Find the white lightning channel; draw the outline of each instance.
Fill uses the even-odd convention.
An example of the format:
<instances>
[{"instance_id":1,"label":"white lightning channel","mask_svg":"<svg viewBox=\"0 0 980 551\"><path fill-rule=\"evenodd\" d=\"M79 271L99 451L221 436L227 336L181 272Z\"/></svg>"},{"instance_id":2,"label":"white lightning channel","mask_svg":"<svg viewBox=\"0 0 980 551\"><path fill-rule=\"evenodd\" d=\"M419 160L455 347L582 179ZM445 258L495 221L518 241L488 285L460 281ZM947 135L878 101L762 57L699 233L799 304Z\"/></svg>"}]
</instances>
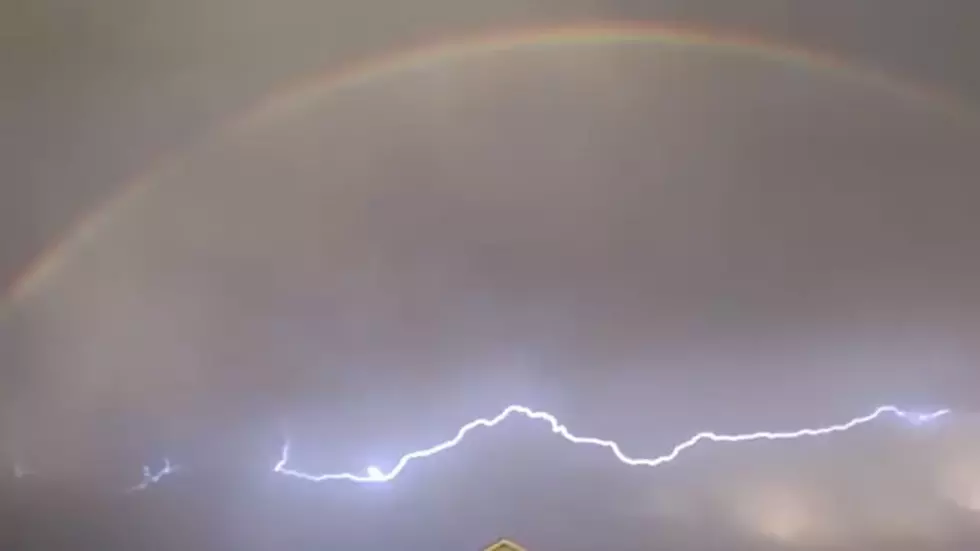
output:
<instances>
[{"instance_id":1,"label":"white lightning channel","mask_svg":"<svg viewBox=\"0 0 980 551\"><path fill-rule=\"evenodd\" d=\"M513 415L520 415L532 420L542 421L548 424L553 432L573 444L596 446L608 449L620 462L629 466L655 467L671 462L683 452L703 441L720 442L742 442L758 440L784 440L826 435L846 431L872 421L884 415L889 414L914 424L926 423L950 413L950 409L942 409L927 413L917 413L905 411L893 405L880 406L869 414L854 418L844 423L814 428L807 428L786 432L763 431L739 434L719 434L712 432L701 432L675 446L669 453L654 458L634 458L624 454L616 441L574 435L549 412L537 411L522 405L510 405L495 417L475 419L462 426L453 438L427 448L414 451L402 456L388 473L375 466L368 467L362 474L348 472L313 474L289 468L290 444L288 440L283 446L280 459L275 465L273 470L278 473L308 481L317 482L344 480L357 483L384 483L394 480L413 461L430 457L459 445L473 429L494 427Z\"/></svg>"},{"instance_id":2,"label":"white lightning channel","mask_svg":"<svg viewBox=\"0 0 980 551\"><path fill-rule=\"evenodd\" d=\"M164 458L164 466L158 472L154 473L149 466L143 465L143 477L140 483L127 489L127 492L132 492L145 490L151 485L157 483L166 476L173 474L178 471L181 467L171 464L168 458Z\"/></svg>"}]
</instances>

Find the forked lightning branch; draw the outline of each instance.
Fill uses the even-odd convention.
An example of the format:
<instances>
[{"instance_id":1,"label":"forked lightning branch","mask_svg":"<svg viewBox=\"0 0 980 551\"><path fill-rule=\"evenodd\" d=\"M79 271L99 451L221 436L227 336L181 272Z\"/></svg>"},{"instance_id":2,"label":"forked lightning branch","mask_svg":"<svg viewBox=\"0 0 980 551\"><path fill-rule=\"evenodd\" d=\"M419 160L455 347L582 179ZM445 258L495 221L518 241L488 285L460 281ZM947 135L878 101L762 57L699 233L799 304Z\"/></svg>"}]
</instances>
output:
<instances>
[{"instance_id":1,"label":"forked lightning branch","mask_svg":"<svg viewBox=\"0 0 980 551\"><path fill-rule=\"evenodd\" d=\"M723 434L712 432L700 432L678 444L665 454L650 458L628 456L624 451L621 444L616 441L574 434L551 413L532 409L522 405L510 405L493 417L472 420L460 427L452 438L430 446L412 451L400 457L388 472L377 466L369 466L358 472L306 472L290 466L292 446L288 440L282 448L280 458L273 468L276 473L309 482L342 481L365 484L388 483L398 477L411 463L435 456L463 444L466 439L478 431L494 428L510 418L520 418L548 425L552 433L574 445L604 448L619 463L632 467L655 467L674 461L686 451L700 444L788 440L826 436L851 430L888 416L915 426L931 422L950 413L948 408L925 413L908 411L893 405L880 406L871 412L837 424L803 428L791 431L758 431L734 434ZM181 468L165 459L163 468L157 471L145 467L142 481L129 489L133 491L144 490L168 476L180 472Z\"/></svg>"}]
</instances>

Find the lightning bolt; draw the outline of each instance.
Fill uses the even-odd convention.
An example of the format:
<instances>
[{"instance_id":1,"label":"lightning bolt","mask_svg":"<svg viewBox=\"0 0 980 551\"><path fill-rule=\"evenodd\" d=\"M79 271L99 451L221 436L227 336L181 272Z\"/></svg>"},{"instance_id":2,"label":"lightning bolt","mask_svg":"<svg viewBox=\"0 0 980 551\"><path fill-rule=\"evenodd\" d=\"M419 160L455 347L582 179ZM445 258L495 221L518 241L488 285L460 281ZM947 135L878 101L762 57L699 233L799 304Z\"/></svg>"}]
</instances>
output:
<instances>
[{"instance_id":1,"label":"lightning bolt","mask_svg":"<svg viewBox=\"0 0 980 551\"><path fill-rule=\"evenodd\" d=\"M550 413L543 411L536 411L521 405L510 405L495 417L475 419L462 426L453 438L427 448L414 451L402 456L388 473L375 466L369 467L361 474L347 472L319 474L312 474L286 467L290 456L290 444L288 440L283 446L280 459L273 468L274 472L308 481L317 482L344 480L357 483L383 483L395 480L412 461L428 458L455 447L461 443L470 432L478 428L492 428L512 416L519 415L531 420L542 421L550 426L552 432L574 444L600 447L609 450L620 462L629 466L655 467L671 462L685 451L704 441L717 442L743 442L759 440L785 440L826 435L846 431L870 422L884 415L889 414L917 425L929 422L950 413L950 409L942 409L927 413L916 413L905 411L893 405L882 406L867 415L856 417L844 423L815 428L805 428L788 432L775 432L763 431L739 434L719 434L712 432L701 432L678 444L668 454L651 458L634 458L624 454L616 441L574 435Z\"/></svg>"},{"instance_id":2,"label":"lightning bolt","mask_svg":"<svg viewBox=\"0 0 980 551\"><path fill-rule=\"evenodd\" d=\"M144 465L142 470L143 472L143 477L140 483L127 489L127 492L132 492L145 490L151 485L157 483L166 476L176 473L181 467L171 464L170 460L164 457L164 466L158 471L154 473L149 466Z\"/></svg>"}]
</instances>

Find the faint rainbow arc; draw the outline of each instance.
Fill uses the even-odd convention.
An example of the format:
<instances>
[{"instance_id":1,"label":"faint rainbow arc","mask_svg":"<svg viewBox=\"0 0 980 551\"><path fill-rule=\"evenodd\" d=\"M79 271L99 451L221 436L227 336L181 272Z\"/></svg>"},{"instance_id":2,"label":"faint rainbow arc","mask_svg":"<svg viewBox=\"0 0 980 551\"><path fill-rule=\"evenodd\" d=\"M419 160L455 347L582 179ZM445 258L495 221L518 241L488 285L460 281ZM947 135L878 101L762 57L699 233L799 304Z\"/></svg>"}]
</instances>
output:
<instances>
[{"instance_id":1,"label":"faint rainbow arc","mask_svg":"<svg viewBox=\"0 0 980 551\"><path fill-rule=\"evenodd\" d=\"M441 39L385 55L373 56L336 71L331 71L271 94L228 124L210 129L188 147L163 157L100 205L82 215L48 246L42 250L10 284L6 292L7 303L13 303L29 296L58 269L73 246L80 246L96 235L113 214L144 195L163 174L179 165L180 161L200 147L225 135L233 135L284 113L300 111L303 107L339 91L429 65L473 55L507 52L522 48L585 44L624 44L635 43L675 45L683 47L728 50L744 55L771 59L846 76L852 80L863 81L897 96L919 101L955 116L969 116L971 121L980 117L959 99L943 91L918 83L897 79L885 72L855 65L833 54L814 51L745 34L708 27L670 23L601 21L592 23L499 30Z\"/></svg>"}]
</instances>

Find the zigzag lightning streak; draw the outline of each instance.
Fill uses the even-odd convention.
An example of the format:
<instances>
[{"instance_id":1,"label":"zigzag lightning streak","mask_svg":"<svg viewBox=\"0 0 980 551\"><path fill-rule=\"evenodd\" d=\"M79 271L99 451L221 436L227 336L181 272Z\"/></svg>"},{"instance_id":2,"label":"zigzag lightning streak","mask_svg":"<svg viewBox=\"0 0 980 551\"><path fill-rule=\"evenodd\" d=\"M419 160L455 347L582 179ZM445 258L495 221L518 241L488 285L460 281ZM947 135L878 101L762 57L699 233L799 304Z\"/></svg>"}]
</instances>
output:
<instances>
[{"instance_id":1,"label":"zigzag lightning streak","mask_svg":"<svg viewBox=\"0 0 980 551\"><path fill-rule=\"evenodd\" d=\"M476 419L462 426L453 438L425 449L416 450L401 457L393 468L388 473L377 467L369 467L361 474L347 472L318 474L313 474L289 468L290 444L288 440L283 446L280 459L275 465L273 470L278 473L308 481L317 482L344 480L357 483L384 483L394 480L414 460L428 458L459 445L470 432L481 427L487 428L494 427L513 415L520 415L533 420L543 421L549 425L552 431L571 443L606 448L622 463L631 466L655 467L673 461L683 452L703 441L720 442L742 442L758 440L784 440L826 435L846 431L872 421L887 413L915 424L929 422L950 413L950 409L942 409L929 413L916 413L905 411L893 405L880 406L869 414L854 418L844 423L815 428L805 428L788 432L775 432L763 431L740 434L719 434L711 432L701 432L677 445L667 454L652 458L633 458L623 453L618 442L574 435L551 414L544 411L536 411L521 405L510 405L495 417Z\"/></svg>"}]
</instances>

